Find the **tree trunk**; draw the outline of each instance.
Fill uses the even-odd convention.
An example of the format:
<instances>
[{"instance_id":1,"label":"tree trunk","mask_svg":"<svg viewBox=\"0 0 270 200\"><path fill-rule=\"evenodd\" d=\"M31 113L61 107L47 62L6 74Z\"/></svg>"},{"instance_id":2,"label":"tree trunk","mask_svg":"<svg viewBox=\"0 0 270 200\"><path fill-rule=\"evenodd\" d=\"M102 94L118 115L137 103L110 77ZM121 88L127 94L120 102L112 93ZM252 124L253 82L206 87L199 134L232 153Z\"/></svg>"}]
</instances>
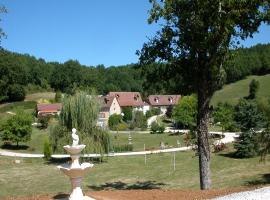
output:
<instances>
[{"instance_id":1,"label":"tree trunk","mask_svg":"<svg viewBox=\"0 0 270 200\"><path fill-rule=\"evenodd\" d=\"M200 181L200 186L201 190L210 189L211 185L211 181L210 162L210 150L208 138L208 123L209 105L210 99L211 99L209 95L207 86L205 87L204 88L205 84L201 83L203 84L199 86L198 91L198 109L197 124L198 146L199 159Z\"/></svg>"}]
</instances>

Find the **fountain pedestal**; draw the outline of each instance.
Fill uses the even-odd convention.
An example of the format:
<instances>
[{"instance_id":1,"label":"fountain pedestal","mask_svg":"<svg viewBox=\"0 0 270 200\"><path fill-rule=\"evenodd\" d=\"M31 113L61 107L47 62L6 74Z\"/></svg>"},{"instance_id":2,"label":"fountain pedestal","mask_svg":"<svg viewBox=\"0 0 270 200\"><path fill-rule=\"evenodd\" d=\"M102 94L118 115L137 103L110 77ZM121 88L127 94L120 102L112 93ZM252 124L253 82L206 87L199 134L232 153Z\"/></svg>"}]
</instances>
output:
<instances>
[{"instance_id":1,"label":"fountain pedestal","mask_svg":"<svg viewBox=\"0 0 270 200\"><path fill-rule=\"evenodd\" d=\"M78 145L78 141L79 141L78 137L76 137L77 139L74 143L74 139L73 141L73 145L72 146L68 145L64 146L64 149L69 153L72 160L71 165L66 164L58 166L59 169L66 175L70 178L72 189L72 191L68 199L67 197L66 200L96 200L87 196L84 196L81 187L81 183L83 178L87 171L93 167L93 164L89 163L83 163L81 164L79 163L80 153L85 147L85 145ZM76 133L76 128L74 132L74 130L72 130L72 138Z\"/></svg>"}]
</instances>

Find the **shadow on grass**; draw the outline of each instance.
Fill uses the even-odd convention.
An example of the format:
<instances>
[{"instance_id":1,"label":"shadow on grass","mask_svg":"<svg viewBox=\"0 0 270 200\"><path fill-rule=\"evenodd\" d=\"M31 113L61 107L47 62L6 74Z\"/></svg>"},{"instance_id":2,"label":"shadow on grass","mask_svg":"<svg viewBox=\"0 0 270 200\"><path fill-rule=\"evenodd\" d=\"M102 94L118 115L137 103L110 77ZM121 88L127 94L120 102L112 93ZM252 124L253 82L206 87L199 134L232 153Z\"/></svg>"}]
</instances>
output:
<instances>
[{"instance_id":1,"label":"shadow on grass","mask_svg":"<svg viewBox=\"0 0 270 200\"><path fill-rule=\"evenodd\" d=\"M3 149L10 150L26 150L30 147L29 146L25 145L20 145L16 146L18 145L6 144L5 144L1 145L2 150Z\"/></svg>"},{"instance_id":2,"label":"shadow on grass","mask_svg":"<svg viewBox=\"0 0 270 200\"><path fill-rule=\"evenodd\" d=\"M49 164L53 165L57 165L65 163L71 162L71 158L70 157L62 158L52 158L54 157L50 158L49 160L45 160L45 163L51 165ZM89 163L96 164L105 163L108 161L104 159L101 162L99 159L93 158L95 159L91 158L93 159L87 158L81 158L80 161L80 163L87 162L91 162Z\"/></svg>"},{"instance_id":3,"label":"shadow on grass","mask_svg":"<svg viewBox=\"0 0 270 200\"><path fill-rule=\"evenodd\" d=\"M98 186L92 185L87 186L89 187L89 188L97 191L102 190L110 190L114 189L121 190L146 190L155 189L159 189L166 184L162 183L159 183L155 181L146 181L142 182L138 181L136 183L132 184L130 184L119 181L116 182L106 183Z\"/></svg>"},{"instance_id":4,"label":"shadow on grass","mask_svg":"<svg viewBox=\"0 0 270 200\"><path fill-rule=\"evenodd\" d=\"M270 173L266 174L261 174L261 177L259 179L251 180L246 182L247 185L252 186L261 185L270 184Z\"/></svg>"},{"instance_id":5,"label":"shadow on grass","mask_svg":"<svg viewBox=\"0 0 270 200\"><path fill-rule=\"evenodd\" d=\"M236 156L235 152L228 152L226 153L218 153L217 155L229 158L238 159L243 159L238 157L239 156Z\"/></svg>"},{"instance_id":6,"label":"shadow on grass","mask_svg":"<svg viewBox=\"0 0 270 200\"><path fill-rule=\"evenodd\" d=\"M55 200L67 198L68 200L69 196L68 194L58 194L54 196L53 195L53 199Z\"/></svg>"}]
</instances>

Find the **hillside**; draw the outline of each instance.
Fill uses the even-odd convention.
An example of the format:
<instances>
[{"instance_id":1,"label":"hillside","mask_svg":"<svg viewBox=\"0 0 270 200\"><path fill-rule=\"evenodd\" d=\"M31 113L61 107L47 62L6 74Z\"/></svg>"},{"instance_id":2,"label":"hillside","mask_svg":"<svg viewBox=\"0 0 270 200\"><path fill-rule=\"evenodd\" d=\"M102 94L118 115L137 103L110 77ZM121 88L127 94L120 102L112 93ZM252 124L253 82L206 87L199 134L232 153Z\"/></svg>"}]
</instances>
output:
<instances>
[{"instance_id":1,"label":"hillside","mask_svg":"<svg viewBox=\"0 0 270 200\"><path fill-rule=\"evenodd\" d=\"M225 85L222 89L216 92L213 97L211 104L215 106L219 102L227 102L232 104L236 104L239 98L241 98L247 96L249 91L249 85L251 80L254 79L258 80L260 84L260 87L258 93L258 97L269 98L270 98L270 74L262 76L249 76L246 78L237 82Z\"/></svg>"}]
</instances>

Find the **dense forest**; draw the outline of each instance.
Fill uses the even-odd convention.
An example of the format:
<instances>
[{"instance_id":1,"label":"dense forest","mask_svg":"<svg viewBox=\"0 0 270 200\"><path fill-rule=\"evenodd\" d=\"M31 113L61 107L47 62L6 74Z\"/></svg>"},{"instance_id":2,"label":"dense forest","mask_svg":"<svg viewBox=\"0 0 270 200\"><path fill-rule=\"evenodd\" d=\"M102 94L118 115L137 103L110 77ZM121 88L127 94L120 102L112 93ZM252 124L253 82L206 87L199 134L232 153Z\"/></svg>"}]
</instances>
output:
<instances>
[{"instance_id":1,"label":"dense forest","mask_svg":"<svg viewBox=\"0 0 270 200\"><path fill-rule=\"evenodd\" d=\"M68 93L72 93L77 89L94 89L99 94L105 94L111 91L138 91L145 95L156 93L162 94L171 93L175 93L186 94L192 92L188 84L183 82L182 75L179 71L177 78L171 78L170 74L176 72L168 70L165 63L160 63L152 64L142 68L139 64L130 64L122 66L113 66L105 68L103 65L93 66L87 66L81 65L78 61L70 60L64 63L52 62L46 62L42 59L38 59L32 56L25 54L20 54L1 49L0 52L0 102L6 101L19 100L23 98L24 94L38 91L57 90ZM259 44L250 48L242 48L232 51L232 59L226 63L224 68L226 73L226 82L233 82L244 78L245 76L253 74L265 74L270 73L270 44Z\"/></svg>"}]
</instances>

